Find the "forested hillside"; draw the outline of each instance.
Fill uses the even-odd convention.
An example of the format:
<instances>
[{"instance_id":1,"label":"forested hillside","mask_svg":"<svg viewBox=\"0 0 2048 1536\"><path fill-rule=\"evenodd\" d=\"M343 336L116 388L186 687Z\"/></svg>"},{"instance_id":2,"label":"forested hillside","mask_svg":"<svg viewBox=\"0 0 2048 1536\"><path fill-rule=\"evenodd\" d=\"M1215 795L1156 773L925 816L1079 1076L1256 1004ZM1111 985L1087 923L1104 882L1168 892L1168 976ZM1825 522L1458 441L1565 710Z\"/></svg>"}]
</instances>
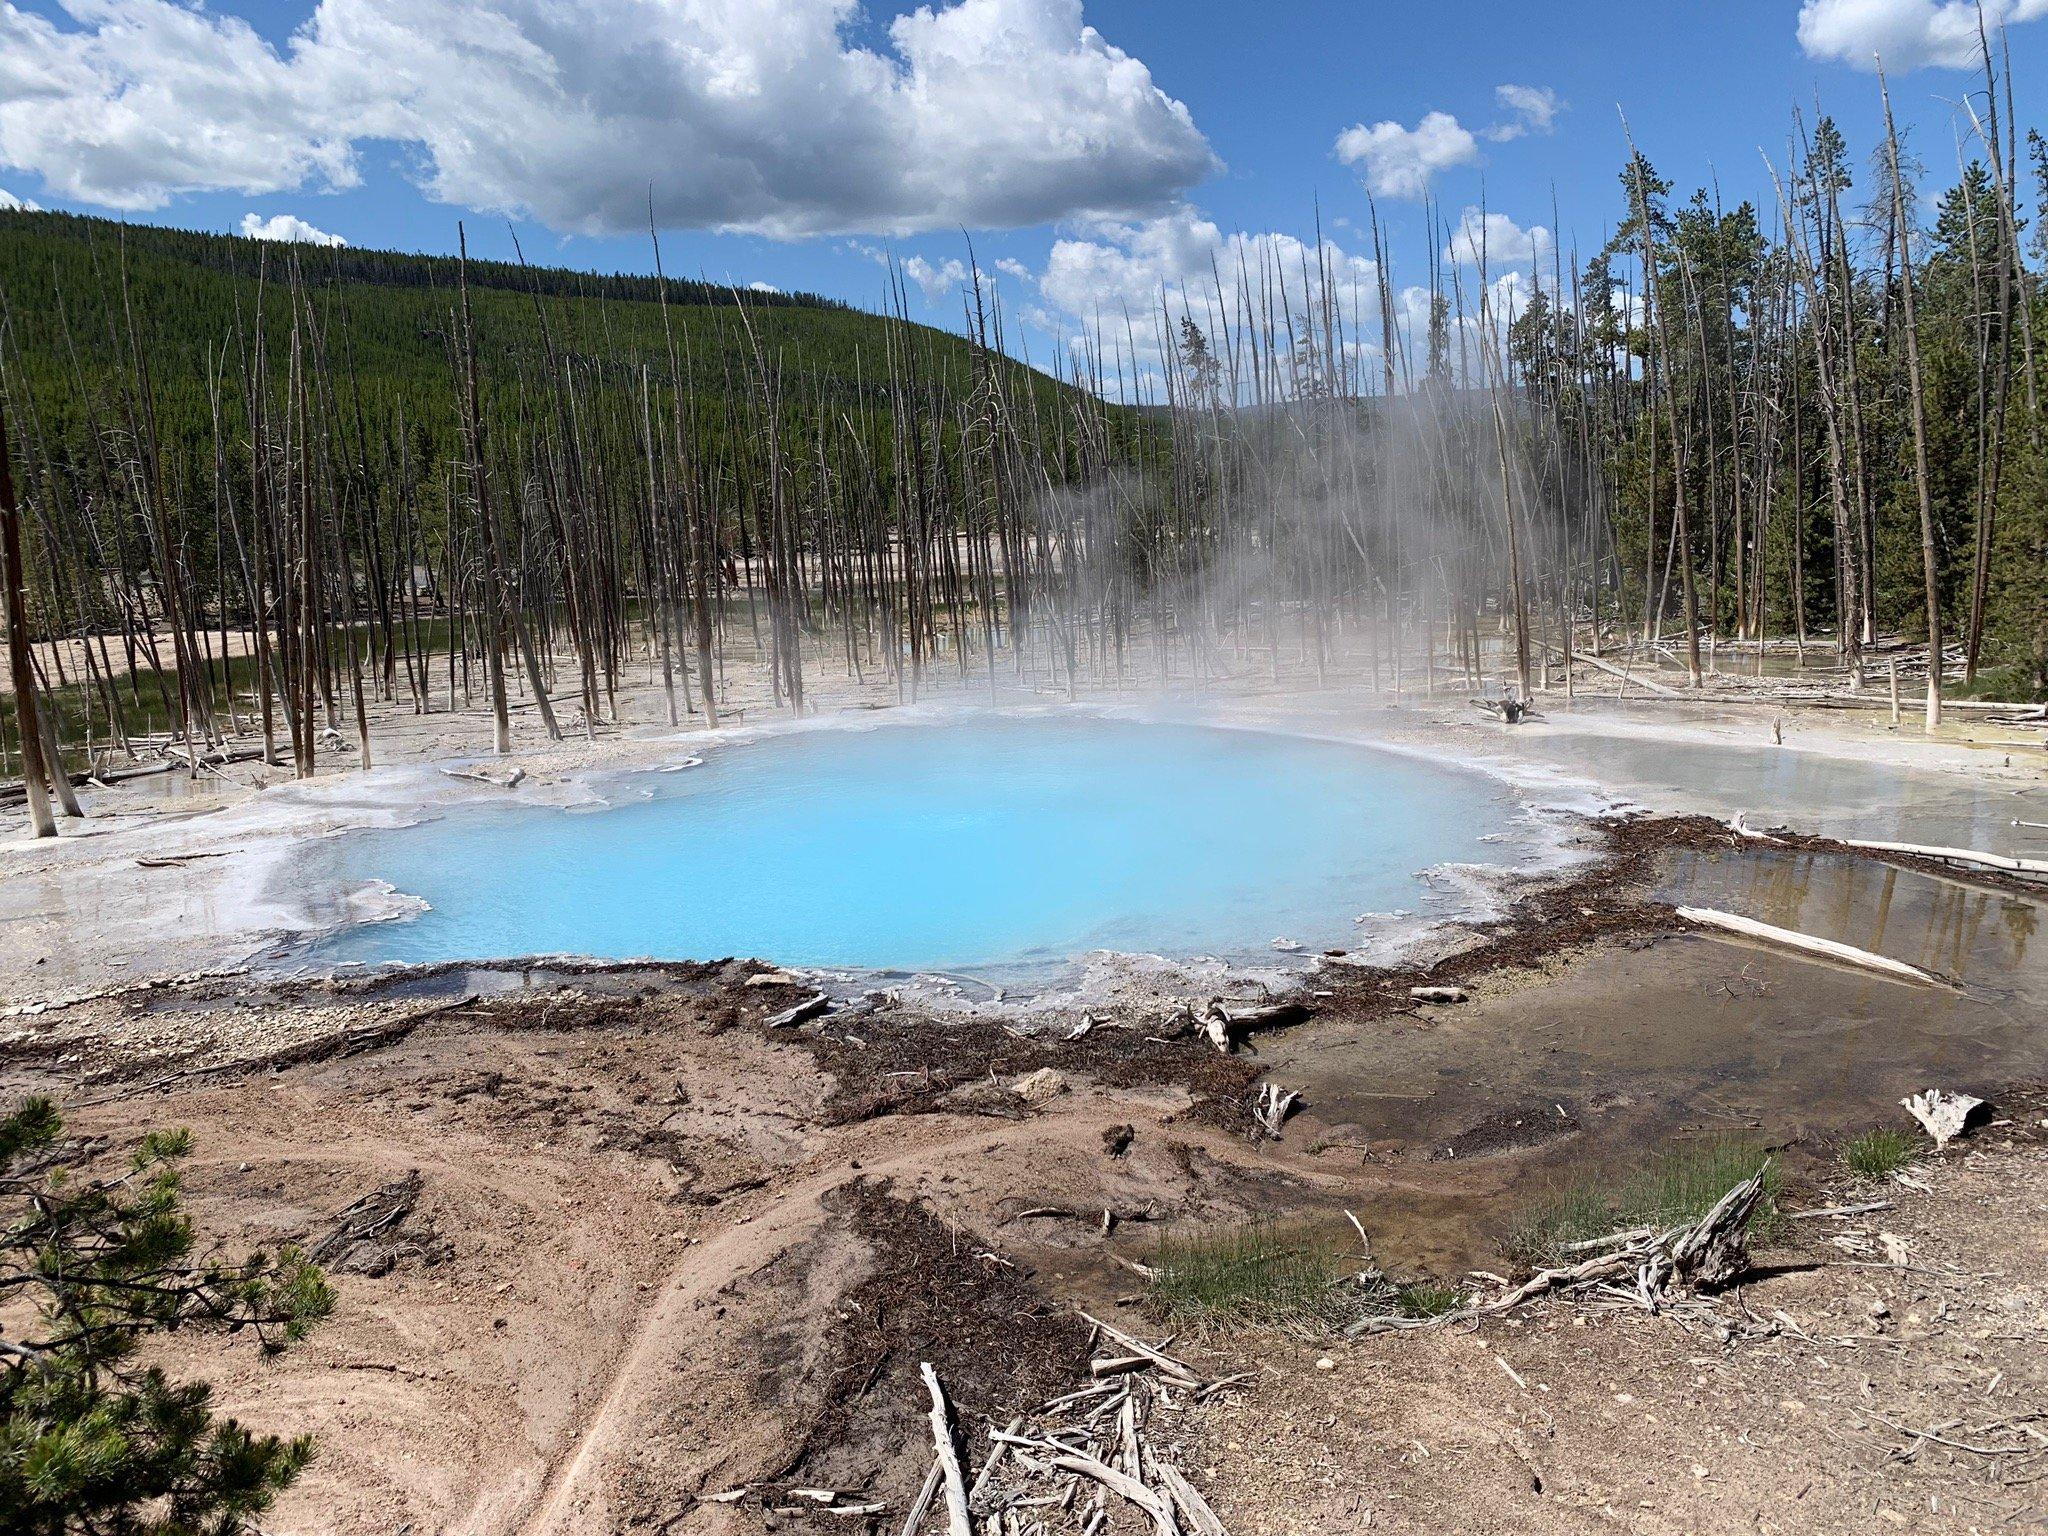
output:
<instances>
[{"instance_id":1,"label":"forested hillside","mask_svg":"<svg viewBox=\"0 0 2048 1536\"><path fill-rule=\"evenodd\" d=\"M346 404L375 424L403 413L411 429L452 442L456 417L451 348L458 300L456 260L340 247L285 245L52 213L0 212L0 291L9 324L7 367L33 401L53 442L73 436L91 399L128 385L135 360L147 363L158 430L166 447L187 448L211 432L208 373L237 373L256 336L259 309L270 330L288 334L296 301L321 335L329 366L345 378ZM671 331L686 389L711 396L745 375L754 350L836 408L873 408L886 400L884 323L876 316L813 296L731 289L695 281L594 273L471 260L466 272L485 385L543 372L548 348L588 386L636 389L641 367L655 368L666 383ZM953 382L967 377L970 350L959 336L919 326L906 343L920 350L922 365Z\"/></svg>"}]
</instances>

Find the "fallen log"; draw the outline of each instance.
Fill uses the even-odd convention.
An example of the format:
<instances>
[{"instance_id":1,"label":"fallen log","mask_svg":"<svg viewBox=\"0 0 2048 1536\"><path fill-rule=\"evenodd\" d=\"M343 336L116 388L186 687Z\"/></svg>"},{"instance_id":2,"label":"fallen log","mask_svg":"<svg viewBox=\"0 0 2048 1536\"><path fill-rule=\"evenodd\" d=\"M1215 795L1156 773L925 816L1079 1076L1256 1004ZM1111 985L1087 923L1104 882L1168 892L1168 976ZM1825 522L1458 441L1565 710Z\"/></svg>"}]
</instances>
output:
<instances>
[{"instance_id":1,"label":"fallen log","mask_svg":"<svg viewBox=\"0 0 2048 1536\"><path fill-rule=\"evenodd\" d=\"M1678 917L1700 926L1719 929L1745 937L1877 973L1888 978L1922 985L1943 986L1941 979L1916 966L1849 945L1801 933L1714 909L1679 907Z\"/></svg>"},{"instance_id":2,"label":"fallen log","mask_svg":"<svg viewBox=\"0 0 2048 1536\"><path fill-rule=\"evenodd\" d=\"M1311 1010L1306 1004L1295 1002L1259 1005L1227 1010L1219 998L1211 998L1201 1018L1202 1028L1212 1044L1223 1054L1233 1054L1243 1037L1259 1029L1286 1027L1310 1018Z\"/></svg>"},{"instance_id":3,"label":"fallen log","mask_svg":"<svg viewBox=\"0 0 2048 1536\"><path fill-rule=\"evenodd\" d=\"M444 767L440 770L445 776L479 783L508 790L515 788L527 778L525 769L516 767L509 770L497 770L482 768L466 768Z\"/></svg>"},{"instance_id":4,"label":"fallen log","mask_svg":"<svg viewBox=\"0 0 2048 1536\"><path fill-rule=\"evenodd\" d=\"M1948 863L1959 863L2017 874L2048 877L2048 860L2021 858L1961 848L1900 842L1846 839L1846 846L1870 852L1891 853Z\"/></svg>"},{"instance_id":5,"label":"fallen log","mask_svg":"<svg viewBox=\"0 0 2048 1536\"><path fill-rule=\"evenodd\" d=\"M1461 986L1417 986L1409 988L1409 996L1412 1002L1444 1005L1461 1004L1468 1001L1468 994Z\"/></svg>"},{"instance_id":6,"label":"fallen log","mask_svg":"<svg viewBox=\"0 0 2048 1536\"><path fill-rule=\"evenodd\" d=\"M1637 676L1602 660L1576 651L1564 652L1554 645L1546 644L1542 648L1563 656L1572 664L1582 663L1627 682L1632 682L1652 693L1669 698L1684 697L1676 691L1645 677Z\"/></svg>"},{"instance_id":7,"label":"fallen log","mask_svg":"<svg viewBox=\"0 0 2048 1536\"><path fill-rule=\"evenodd\" d=\"M949 1536L974 1536L965 1483L942 1386L930 1362L920 1362L920 1370L931 1400L929 1418L935 1451L942 1473Z\"/></svg>"},{"instance_id":8,"label":"fallen log","mask_svg":"<svg viewBox=\"0 0 2048 1536\"><path fill-rule=\"evenodd\" d=\"M827 994L821 992L808 999L767 1019L766 1027L772 1029L792 1027L822 1015L829 1010L831 1003Z\"/></svg>"}]
</instances>

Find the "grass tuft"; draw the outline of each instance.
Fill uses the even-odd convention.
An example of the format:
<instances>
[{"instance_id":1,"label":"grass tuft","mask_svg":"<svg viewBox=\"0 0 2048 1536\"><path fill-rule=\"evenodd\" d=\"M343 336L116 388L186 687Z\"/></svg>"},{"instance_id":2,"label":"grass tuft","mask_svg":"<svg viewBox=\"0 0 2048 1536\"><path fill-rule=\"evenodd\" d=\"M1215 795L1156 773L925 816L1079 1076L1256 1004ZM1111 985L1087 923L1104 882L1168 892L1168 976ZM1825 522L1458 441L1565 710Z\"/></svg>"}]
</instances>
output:
<instances>
[{"instance_id":1,"label":"grass tuft","mask_svg":"<svg viewBox=\"0 0 2048 1536\"><path fill-rule=\"evenodd\" d=\"M1591 1181L1557 1189L1518 1217L1502 1240L1503 1251L1514 1261L1535 1268L1554 1263L1567 1245L1600 1237L1629 1224L1618 1219L1608 1190Z\"/></svg>"},{"instance_id":2,"label":"grass tuft","mask_svg":"<svg viewBox=\"0 0 2048 1536\"><path fill-rule=\"evenodd\" d=\"M1680 1143L1663 1152L1631 1183L1632 1209L1638 1223L1667 1227L1694 1222L1705 1215L1731 1188L1763 1171L1764 1198L1750 1224L1750 1235L1764 1241L1781 1234L1785 1225L1776 1198L1783 1186L1781 1168L1767 1148L1743 1138L1718 1138Z\"/></svg>"},{"instance_id":3,"label":"grass tuft","mask_svg":"<svg viewBox=\"0 0 2048 1536\"><path fill-rule=\"evenodd\" d=\"M1965 684L1960 675L1944 679L1942 694L1948 700L1988 700L2004 702L2037 702L2042 694L2030 667L2015 663L1981 667L1974 682ZM1907 691L1902 681L1902 694Z\"/></svg>"},{"instance_id":4,"label":"grass tuft","mask_svg":"<svg viewBox=\"0 0 2048 1536\"><path fill-rule=\"evenodd\" d=\"M1419 1319L1437 1317L1457 1310L1464 1303L1464 1295L1457 1287L1438 1281L1424 1280L1401 1286L1395 1298L1395 1310L1403 1317Z\"/></svg>"},{"instance_id":5,"label":"grass tuft","mask_svg":"<svg viewBox=\"0 0 2048 1536\"><path fill-rule=\"evenodd\" d=\"M1165 1240L1154 1258L1151 1300L1160 1317L1175 1329L1211 1333L1254 1327L1271 1327L1304 1334L1320 1332L1345 1311L1338 1291L1348 1264L1331 1233L1305 1224L1254 1221L1192 1236Z\"/></svg>"},{"instance_id":6,"label":"grass tuft","mask_svg":"<svg viewBox=\"0 0 2048 1536\"><path fill-rule=\"evenodd\" d=\"M1501 1240L1504 1252L1515 1261L1533 1268L1558 1264L1568 1246L1636 1226L1667 1228L1696 1222L1730 1189L1763 1170L1765 1196L1751 1222L1750 1234L1765 1242L1783 1233L1785 1223L1776 1201L1783 1181L1776 1159L1762 1145L1739 1138L1716 1138L1672 1144L1620 1182L1605 1177L1590 1178L1556 1189L1520 1216Z\"/></svg>"},{"instance_id":7,"label":"grass tuft","mask_svg":"<svg viewBox=\"0 0 2048 1536\"><path fill-rule=\"evenodd\" d=\"M1852 1139L1842 1147L1841 1159L1850 1172L1864 1177L1882 1178L1911 1162L1919 1152L1918 1144L1904 1132L1889 1128L1874 1128Z\"/></svg>"}]
</instances>

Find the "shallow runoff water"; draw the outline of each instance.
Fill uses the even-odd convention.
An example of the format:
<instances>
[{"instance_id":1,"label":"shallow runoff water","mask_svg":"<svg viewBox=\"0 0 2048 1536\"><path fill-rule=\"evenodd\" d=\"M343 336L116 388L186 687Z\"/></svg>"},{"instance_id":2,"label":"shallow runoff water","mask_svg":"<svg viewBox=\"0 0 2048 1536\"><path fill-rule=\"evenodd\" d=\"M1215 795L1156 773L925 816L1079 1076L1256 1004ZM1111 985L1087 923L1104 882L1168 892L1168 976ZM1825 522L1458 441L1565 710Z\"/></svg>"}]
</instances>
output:
<instances>
[{"instance_id":1,"label":"shallow runoff water","mask_svg":"<svg viewBox=\"0 0 2048 1536\"><path fill-rule=\"evenodd\" d=\"M1358 947L1361 917L1427 911L1436 892L1425 873L1444 864L1487 862L1516 808L1493 779L1369 748L1251 731L1097 720L973 717L958 723L799 731L714 751L699 767L626 776L607 785L603 808L575 810L517 803L461 808L424 825L338 836L320 856L334 867L292 872L336 891L378 880L428 904L411 918L344 927L316 947L319 959L420 962L546 954L672 959L758 956L791 965L909 971L1045 969L1099 948L1175 957L1273 958L1275 938L1313 949Z\"/></svg>"}]
</instances>

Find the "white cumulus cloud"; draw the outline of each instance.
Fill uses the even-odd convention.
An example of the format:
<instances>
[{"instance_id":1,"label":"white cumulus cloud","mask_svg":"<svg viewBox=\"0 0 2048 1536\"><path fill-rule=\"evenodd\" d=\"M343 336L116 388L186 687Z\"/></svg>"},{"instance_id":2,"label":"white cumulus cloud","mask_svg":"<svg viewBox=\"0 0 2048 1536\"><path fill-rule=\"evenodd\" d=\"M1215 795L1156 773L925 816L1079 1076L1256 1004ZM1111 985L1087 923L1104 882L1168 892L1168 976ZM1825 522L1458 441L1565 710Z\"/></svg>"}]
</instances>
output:
<instances>
[{"instance_id":1,"label":"white cumulus cloud","mask_svg":"<svg viewBox=\"0 0 2048 1536\"><path fill-rule=\"evenodd\" d=\"M1450 114L1432 110L1412 129L1390 120L1368 126L1357 124L1339 135L1334 149L1341 162L1361 169L1366 186L1377 196L1410 199L1423 198L1434 175L1451 167L1473 163L1479 157L1476 137Z\"/></svg>"},{"instance_id":2,"label":"white cumulus cloud","mask_svg":"<svg viewBox=\"0 0 2048 1536\"><path fill-rule=\"evenodd\" d=\"M1188 313L1206 329L1225 323L1232 315L1241 281L1301 318L1326 293L1348 326L1354 314L1376 320L1379 309L1376 264L1326 240L1320 249L1288 233L1224 232L1194 208L1182 207L1166 217L1129 224L1108 224L1054 243L1038 287L1047 307L1084 331L1099 325L1121 337L1127 314L1141 343L1150 337L1165 305L1170 316Z\"/></svg>"},{"instance_id":3,"label":"white cumulus cloud","mask_svg":"<svg viewBox=\"0 0 2048 1536\"><path fill-rule=\"evenodd\" d=\"M1864 70L1874 69L1880 58L1887 71L1902 72L1928 66L1963 69L1982 65L1977 0L1804 0L1798 15L1798 40L1808 57L1845 63ZM2048 0L1982 0L1982 21L1995 49L1999 27L2048 17Z\"/></svg>"},{"instance_id":4,"label":"white cumulus cloud","mask_svg":"<svg viewBox=\"0 0 2048 1536\"><path fill-rule=\"evenodd\" d=\"M1162 210L1218 164L1184 106L1159 90L1146 66L1084 23L1081 0L943 0L894 19L873 47L853 41L859 0L321 0L281 49L201 0L64 0L57 20L0 0L0 165L34 171L61 195L124 210L158 208L185 190L268 192L355 184L359 143L387 139L411 147L423 189L448 203L535 218L565 232L622 233L645 227L650 189L659 223L779 235L1014 226L1092 215L1138 216Z\"/></svg>"},{"instance_id":5,"label":"white cumulus cloud","mask_svg":"<svg viewBox=\"0 0 2048 1536\"><path fill-rule=\"evenodd\" d=\"M1495 91L1497 105L1506 116L1499 122L1484 130L1484 137L1494 142L1507 142L1530 135L1544 135L1554 131L1557 117L1565 108L1554 88L1503 83Z\"/></svg>"},{"instance_id":6,"label":"white cumulus cloud","mask_svg":"<svg viewBox=\"0 0 2048 1536\"><path fill-rule=\"evenodd\" d=\"M948 259L936 265L920 255L913 255L901 264L905 276L922 290L928 305L934 305L953 294L966 283L968 274L965 265L958 259Z\"/></svg>"},{"instance_id":7,"label":"white cumulus cloud","mask_svg":"<svg viewBox=\"0 0 2048 1536\"><path fill-rule=\"evenodd\" d=\"M299 243L336 247L348 245L346 238L320 229L312 224L291 214L278 214L265 218L254 212L247 212L240 221L240 233L245 237L268 242Z\"/></svg>"},{"instance_id":8,"label":"white cumulus cloud","mask_svg":"<svg viewBox=\"0 0 2048 1536\"><path fill-rule=\"evenodd\" d=\"M1447 261L1476 267L1483 264L1489 271L1528 265L1549 259L1553 241L1548 229L1539 225L1524 229L1506 214L1467 207L1451 236L1444 255Z\"/></svg>"},{"instance_id":9,"label":"white cumulus cloud","mask_svg":"<svg viewBox=\"0 0 2048 1536\"><path fill-rule=\"evenodd\" d=\"M1205 332L1220 359L1235 345L1240 366L1248 370L1253 347L1289 347L1298 336L1322 337L1325 317L1342 333L1339 344L1361 387L1378 389L1385 350L1377 264L1326 239L1321 246L1286 232L1225 232L1195 208L1184 206L1159 219L1096 227L1055 242L1038 284L1043 303L1023 312L1030 326L1062 335L1077 358L1102 357L1106 388L1139 398L1160 398L1146 383L1165 363L1161 340L1174 347L1183 314ZM1501 265L1491 251L1487 287L1450 285L1443 296L1455 306L1462 291L1463 321L1454 313L1448 322L1453 369L1461 356L1473 380L1484 378L1485 358L1546 279ZM1395 344L1407 372L1420 372L1428 360L1432 295L1428 287L1394 285L1389 295ZM1548 231L1516 229L1522 249L1548 252ZM1254 314L1248 327L1241 293L1248 290ZM1263 330L1270 300L1275 333Z\"/></svg>"},{"instance_id":10,"label":"white cumulus cloud","mask_svg":"<svg viewBox=\"0 0 2048 1536\"><path fill-rule=\"evenodd\" d=\"M65 0L69 26L0 0L0 164L38 172L52 192L124 211L159 207L177 190L199 187L255 193L293 187L315 178L336 186L352 185L356 172L346 135L336 131L294 56L281 56L243 21L160 0Z\"/></svg>"}]
</instances>

